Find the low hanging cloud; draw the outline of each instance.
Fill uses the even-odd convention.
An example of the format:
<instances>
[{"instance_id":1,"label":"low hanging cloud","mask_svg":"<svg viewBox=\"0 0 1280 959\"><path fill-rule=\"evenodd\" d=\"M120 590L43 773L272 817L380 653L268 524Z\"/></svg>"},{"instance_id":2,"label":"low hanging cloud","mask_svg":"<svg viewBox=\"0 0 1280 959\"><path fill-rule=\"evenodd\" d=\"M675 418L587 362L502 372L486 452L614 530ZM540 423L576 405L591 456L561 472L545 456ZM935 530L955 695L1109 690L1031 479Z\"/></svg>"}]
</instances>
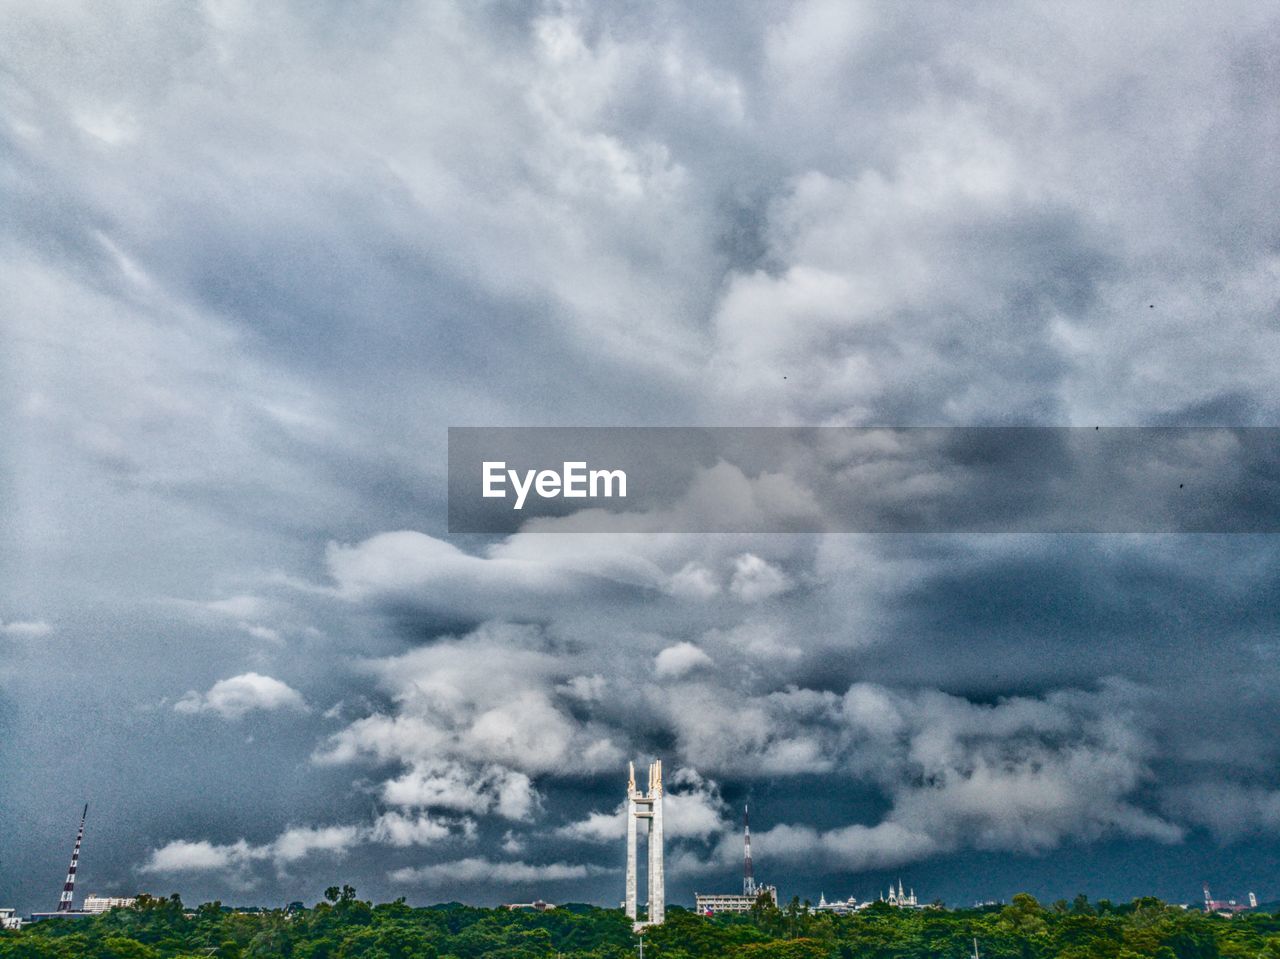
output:
<instances>
[{"instance_id":1,"label":"low hanging cloud","mask_svg":"<svg viewBox=\"0 0 1280 959\"><path fill-rule=\"evenodd\" d=\"M1089 842L1111 835L1178 843L1186 831L1176 823L1138 805L1138 788L1154 778L1149 765L1156 752L1150 738L1135 729L1129 706L1141 692L1121 685L1093 693L1065 691L1039 698L1015 697L987 706L933 691L904 693L865 683L852 686L842 698L838 713L843 720L842 745L848 770L876 781L892 804L883 821L872 825L853 824L830 830L783 824L758 834L761 854L797 862L815 858L834 868L858 870L879 868L967 848L1040 854L1070 839Z\"/></svg>"},{"instance_id":2,"label":"low hanging cloud","mask_svg":"<svg viewBox=\"0 0 1280 959\"><path fill-rule=\"evenodd\" d=\"M464 638L443 640L401 655L367 663L367 668L394 700L394 710L365 715L329 738L316 754L317 762L336 764L365 760L414 766L426 774L416 777L430 788L443 759L451 763L449 777L454 779L461 767L515 770L527 776L565 768L570 762L579 772L614 767L623 761L610 727L575 718L556 690L573 679L565 674L565 662L541 648L544 637L535 629L490 623ZM590 683L566 689L577 701L595 685Z\"/></svg>"},{"instance_id":3,"label":"low hanging cloud","mask_svg":"<svg viewBox=\"0 0 1280 959\"><path fill-rule=\"evenodd\" d=\"M1184 783L1164 790L1163 807L1169 814L1210 832L1221 842L1233 842L1249 836L1275 835L1280 832L1280 790L1233 781L1201 782Z\"/></svg>"},{"instance_id":4,"label":"low hanging cloud","mask_svg":"<svg viewBox=\"0 0 1280 959\"><path fill-rule=\"evenodd\" d=\"M250 854L251 847L243 840L227 845L217 845L205 840L192 841L184 840L175 840L153 851L146 863L139 867L142 872L172 873L222 870L255 857Z\"/></svg>"},{"instance_id":5,"label":"low hanging cloud","mask_svg":"<svg viewBox=\"0 0 1280 959\"><path fill-rule=\"evenodd\" d=\"M271 842L261 845L252 845L243 839L227 844L215 844L205 840L194 841L176 840L152 851L148 860L138 869L145 873L171 873L217 871L242 871L255 862L270 862L280 870L314 853L326 853L341 857L365 837L367 831L355 826L334 826L330 827L301 827L287 829Z\"/></svg>"},{"instance_id":6,"label":"low hanging cloud","mask_svg":"<svg viewBox=\"0 0 1280 959\"><path fill-rule=\"evenodd\" d=\"M0 635L21 638L38 638L50 635L53 631L52 625L42 620L29 620L27 621L10 621L6 622L0 621Z\"/></svg>"},{"instance_id":7,"label":"low hanging cloud","mask_svg":"<svg viewBox=\"0 0 1280 959\"><path fill-rule=\"evenodd\" d=\"M835 767L839 737L832 725L835 710L833 694L797 688L761 692L724 682L724 676L702 676L675 686L659 686L648 690L648 699L674 738L683 762L710 775L793 775L830 771Z\"/></svg>"},{"instance_id":8,"label":"low hanging cloud","mask_svg":"<svg viewBox=\"0 0 1280 959\"><path fill-rule=\"evenodd\" d=\"M739 694L731 709L728 695L711 686L681 688L675 698L696 720L697 735L717 741L720 751L703 755L739 772L769 768L778 776L818 770L862 786L874 784L890 806L881 821L821 829L801 823L783 823L755 833L759 857L785 865L848 871L872 870L970 849L1039 854L1069 841L1092 842L1115 836L1170 844L1184 839L1185 826L1142 805L1141 789L1154 779L1150 765L1158 753L1152 738L1134 721L1145 691L1124 683L1109 683L1097 691L1063 690L1040 697L1012 697L985 705L932 690L902 690L857 682L842 695L792 689L759 697ZM665 799L667 834L678 843L670 856L674 871L684 874L708 873L741 855L736 825L714 785L684 766L674 773ZM600 843L616 842L625 833L625 803L607 811L597 811L555 830L558 837ZM1226 806L1240 813L1264 810L1274 804L1270 794L1254 793ZM681 838L709 845L681 845Z\"/></svg>"},{"instance_id":9,"label":"low hanging cloud","mask_svg":"<svg viewBox=\"0 0 1280 959\"><path fill-rule=\"evenodd\" d=\"M579 863L554 862L545 864L536 864L520 861L495 861L482 857L471 857L449 862L444 862L418 867L405 867L388 872L388 877L394 882L432 887L448 886L452 884L472 885L490 883L529 884L577 879L607 871L601 867Z\"/></svg>"},{"instance_id":10,"label":"low hanging cloud","mask_svg":"<svg viewBox=\"0 0 1280 959\"><path fill-rule=\"evenodd\" d=\"M176 712L187 714L210 713L227 720L239 720L250 712L287 710L306 712L308 708L301 694L280 680L253 672L249 672L216 682L207 692L188 691L173 707Z\"/></svg>"},{"instance_id":11,"label":"low hanging cloud","mask_svg":"<svg viewBox=\"0 0 1280 959\"><path fill-rule=\"evenodd\" d=\"M414 531L398 531L379 534L355 545L329 544L325 560L339 596L351 600L382 596L414 597L426 588L437 588L458 598L474 597L479 601L486 593L520 591L557 596L568 593L568 585L548 563L523 563L473 556L442 540Z\"/></svg>"},{"instance_id":12,"label":"low hanging cloud","mask_svg":"<svg viewBox=\"0 0 1280 959\"><path fill-rule=\"evenodd\" d=\"M400 807L450 810L480 814L492 813L508 820L527 820L539 807L541 798L528 775L496 765L488 765L477 768L460 762L417 761L400 775L385 781L381 786L382 797L387 803Z\"/></svg>"},{"instance_id":13,"label":"low hanging cloud","mask_svg":"<svg viewBox=\"0 0 1280 959\"><path fill-rule=\"evenodd\" d=\"M1112 835L1177 843L1186 831L1176 820L1150 810L1140 798L1160 752L1140 720L1150 703L1145 691L1131 683L1105 682L1095 691L1068 689L983 703L925 688L900 689L862 681L841 692L788 682L776 674L778 664L795 661L786 621L763 610L728 630L712 630L701 638L714 657L689 640L665 644L654 655L654 683L619 683L606 698L604 675L619 675L597 646L550 655L541 629L489 623L474 632L366 665L395 705L350 723L317 751L317 761L328 764L371 762L396 767L380 783L381 799L401 809L439 809L530 823L545 815L539 779L552 789L573 752L573 772L622 766L629 716L641 708L672 743L666 831L676 843L672 861L689 873L731 860L736 828L715 787L692 771L740 777L813 775L852 780L881 793L889 809L881 821L823 829L789 822L758 832L760 847L785 863L821 862L840 869L869 869L967 849L1040 853L1069 841L1092 842ZM624 806L614 806L550 828L557 837L606 844L624 833ZM757 572L763 567L738 552L739 568Z\"/></svg>"},{"instance_id":14,"label":"low hanging cloud","mask_svg":"<svg viewBox=\"0 0 1280 959\"><path fill-rule=\"evenodd\" d=\"M330 542L324 562L332 585L294 584L354 603L394 606L483 621L527 618L532 612L554 617L571 600L591 605L607 594L616 602L643 605L656 592L699 605L725 592L746 604L760 603L791 591L797 584L775 560L792 552L793 545L743 534L712 538L691 534L669 534L674 529L699 529L705 515L740 517L743 530L766 525L769 517L793 515L787 506L802 495L789 477L772 474L747 476L740 467L723 461L696 472L673 506L655 511L601 516L597 511L531 520L527 532L517 532L472 553L439 538L413 530L389 531L349 544ZM599 535L601 522L618 532L654 534L619 538ZM810 495L803 503L804 516L818 508Z\"/></svg>"},{"instance_id":15,"label":"low hanging cloud","mask_svg":"<svg viewBox=\"0 0 1280 959\"><path fill-rule=\"evenodd\" d=\"M258 864L270 864L279 873L314 854L343 858L359 845L376 844L399 848L431 846L455 838L474 839L474 823L468 819L432 817L425 814L409 816L394 811L381 814L371 824L288 828L270 842L254 845L243 839L223 844L202 840L175 840L155 849L138 869L143 873L167 874L219 872L228 874L241 885L254 883L253 867Z\"/></svg>"},{"instance_id":16,"label":"low hanging cloud","mask_svg":"<svg viewBox=\"0 0 1280 959\"><path fill-rule=\"evenodd\" d=\"M459 827L467 838L474 837L474 823L471 819L449 820L420 813L408 816L398 812L387 812L378 817L369 831L371 841L398 847L425 846L445 839L456 834Z\"/></svg>"},{"instance_id":17,"label":"low hanging cloud","mask_svg":"<svg viewBox=\"0 0 1280 959\"><path fill-rule=\"evenodd\" d=\"M828 830L820 830L809 826L784 824L756 833L752 838L761 860L793 864L801 861L825 870L861 871L890 867L926 858L943 850L937 839L928 834L894 822L884 822L869 826L855 824Z\"/></svg>"}]
</instances>

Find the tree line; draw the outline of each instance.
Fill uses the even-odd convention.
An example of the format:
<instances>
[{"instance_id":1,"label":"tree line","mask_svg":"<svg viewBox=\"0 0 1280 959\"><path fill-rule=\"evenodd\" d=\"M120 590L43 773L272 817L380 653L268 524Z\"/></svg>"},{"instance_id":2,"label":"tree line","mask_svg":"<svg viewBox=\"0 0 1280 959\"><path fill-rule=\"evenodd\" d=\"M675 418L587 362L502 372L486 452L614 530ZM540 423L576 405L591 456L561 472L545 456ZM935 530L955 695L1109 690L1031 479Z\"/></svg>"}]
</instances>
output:
<instances>
[{"instance_id":1,"label":"tree line","mask_svg":"<svg viewBox=\"0 0 1280 959\"><path fill-rule=\"evenodd\" d=\"M359 899L352 886L334 887L313 907L245 912L210 903L191 909L175 895L168 898L140 897L136 906L85 919L46 921L0 935L0 959L448 959L636 959L639 941L621 910L573 904L545 912L479 908L454 903L418 908L399 900L377 905ZM899 909L880 902L847 917L817 912L795 899L779 909L765 898L749 914L706 917L673 906L664 925L644 931L644 959L967 959L977 945L981 959L1280 959L1280 914L1254 912L1229 919L1144 898L1123 905L1078 898L1046 906L1022 893L1008 905L971 909Z\"/></svg>"}]
</instances>

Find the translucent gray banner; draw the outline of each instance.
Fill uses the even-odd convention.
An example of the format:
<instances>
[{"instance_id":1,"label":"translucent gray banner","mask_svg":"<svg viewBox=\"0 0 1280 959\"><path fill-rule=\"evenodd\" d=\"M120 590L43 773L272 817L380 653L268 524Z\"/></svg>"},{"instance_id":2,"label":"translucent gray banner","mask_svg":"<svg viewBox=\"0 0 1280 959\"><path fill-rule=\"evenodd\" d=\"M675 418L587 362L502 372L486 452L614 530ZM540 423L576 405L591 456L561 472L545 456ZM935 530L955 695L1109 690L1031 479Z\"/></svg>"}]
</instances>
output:
<instances>
[{"instance_id":1,"label":"translucent gray banner","mask_svg":"<svg viewBox=\"0 0 1280 959\"><path fill-rule=\"evenodd\" d=\"M448 520L450 533L563 533L922 532L1243 533L1280 531L1280 429L1205 427L1060 428L1018 427L890 428L694 427L542 428L449 428Z\"/></svg>"}]
</instances>

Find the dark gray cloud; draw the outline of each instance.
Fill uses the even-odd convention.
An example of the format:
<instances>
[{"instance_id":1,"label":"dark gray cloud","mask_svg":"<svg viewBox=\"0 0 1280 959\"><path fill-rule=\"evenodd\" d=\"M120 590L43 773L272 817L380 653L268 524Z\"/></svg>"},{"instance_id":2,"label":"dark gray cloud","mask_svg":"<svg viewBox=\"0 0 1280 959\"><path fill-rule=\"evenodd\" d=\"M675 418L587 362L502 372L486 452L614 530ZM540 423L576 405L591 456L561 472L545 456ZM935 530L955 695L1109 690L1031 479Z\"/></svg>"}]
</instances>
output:
<instances>
[{"instance_id":1,"label":"dark gray cloud","mask_svg":"<svg viewBox=\"0 0 1280 959\"><path fill-rule=\"evenodd\" d=\"M8 7L0 21L0 569L0 803L18 827L0 839L0 903L51 907L82 800L93 803L82 874L91 892L150 891L269 902L312 897L341 879L376 897L617 899L619 854L610 842L625 759L661 754L672 771L672 890L733 886L737 808L749 796L760 818L757 863L787 892L871 895L901 869L928 899L1036 893L1193 897L1199 879L1247 884L1277 853L1276 547L1267 536L445 536L445 428L460 425L1274 425L1276 421L1276 6L893 9L841 4L426 4L246 7L236 3Z\"/></svg>"}]
</instances>

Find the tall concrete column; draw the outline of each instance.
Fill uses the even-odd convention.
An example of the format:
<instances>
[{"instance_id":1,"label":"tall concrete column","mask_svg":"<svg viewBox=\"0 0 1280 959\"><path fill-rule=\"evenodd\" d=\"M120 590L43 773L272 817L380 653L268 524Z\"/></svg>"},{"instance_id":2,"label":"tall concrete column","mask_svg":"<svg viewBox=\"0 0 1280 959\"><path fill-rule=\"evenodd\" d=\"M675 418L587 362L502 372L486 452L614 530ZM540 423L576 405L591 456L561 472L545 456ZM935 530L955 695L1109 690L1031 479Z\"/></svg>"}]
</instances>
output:
<instances>
[{"instance_id":1,"label":"tall concrete column","mask_svg":"<svg viewBox=\"0 0 1280 959\"><path fill-rule=\"evenodd\" d=\"M663 851L663 825L661 784L659 780L652 804L648 845L648 885L649 889L648 912L648 922L652 924L660 924L664 922L665 914L665 893Z\"/></svg>"},{"instance_id":2,"label":"tall concrete column","mask_svg":"<svg viewBox=\"0 0 1280 959\"><path fill-rule=\"evenodd\" d=\"M627 864L625 910L635 929L639 930L650 924L662 923L665 917L665 887L663 873L662 772L660 760L650 764L648 789L643 793L636 788L634 766L630 765L627 795ZM648 858L647 882L648 888L647 917L645 922L638 922L637 886L637 844L638 820L643 818L649 821L647 854Z\"/></svg>"},{"instance_id":3,"label":"tall concrete column","mask_svg":"<svg viewBox=\"0 0 1280 959\"><path fill-rule=\"evenodd\" d=\"M637 808L635 800L629 795L627 805L627 853L625 907L627 916L634 921L637 917Z\"/></svg>"}]
</instances>

